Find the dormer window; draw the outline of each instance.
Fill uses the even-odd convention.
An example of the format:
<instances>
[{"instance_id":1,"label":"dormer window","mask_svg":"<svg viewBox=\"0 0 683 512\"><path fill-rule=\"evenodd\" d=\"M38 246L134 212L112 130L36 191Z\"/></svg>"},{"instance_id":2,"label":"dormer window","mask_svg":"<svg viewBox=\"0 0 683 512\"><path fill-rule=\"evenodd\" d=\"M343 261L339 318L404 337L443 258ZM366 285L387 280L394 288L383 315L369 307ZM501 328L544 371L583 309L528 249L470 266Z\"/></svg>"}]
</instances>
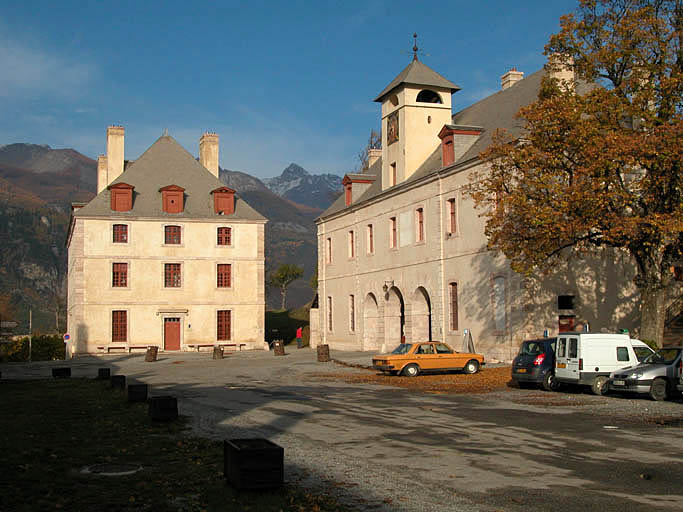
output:
<instances>
[{"instance_id":1,"label":"dormer window","mask_svg":"<svg viewBox=\"0 0 683 512\"><path fill-rule=\"evenodd\" d=\"M134 187L125 183L118 183L108 187L110 192L111 202L111 210L121 212L130 211L132 208L132 195Z\"/></svg>"},{"instance_id":2,"label":"dormer window","mask_svg":"<svg viewBox=\"0 0 683 512\"><path fill-rule=\"evenodd\" d=\"M438 104L442 104L441 96L433 90L425 89L418 93L416 100L417 102Z\"/></svg>"},{"instance_id":3,"label":"dormer window","mask_svg":"<svg viewBox=\"0 0 683 512\"><path fill-rule=\"evenodd\" d=\"M176 185L170 185L160 189L162 196L162 208L165 213L182 213L184 210L184 188Z\"/></svg>"},{"instance_id":4,"label":"dormer window","mask_svg":"<svg viewBox=\"0 0 683 512\"><path fill-rule=\"evenodd\" d=\"M214 213L221 215L230 215L234 213L235 206L234 199L235 190L228 187L219 187L211 192L214 198Z\"/></svg>"}]
</instances>

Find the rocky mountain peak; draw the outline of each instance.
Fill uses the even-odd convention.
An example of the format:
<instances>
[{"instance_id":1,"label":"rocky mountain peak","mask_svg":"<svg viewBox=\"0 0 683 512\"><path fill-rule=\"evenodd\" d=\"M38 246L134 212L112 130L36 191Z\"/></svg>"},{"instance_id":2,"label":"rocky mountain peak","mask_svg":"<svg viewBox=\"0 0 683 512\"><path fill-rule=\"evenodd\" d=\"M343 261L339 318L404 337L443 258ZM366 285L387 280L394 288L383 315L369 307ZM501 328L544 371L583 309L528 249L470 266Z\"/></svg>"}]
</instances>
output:
<instances>
[{"instance_id":1,"label":"rocky mountain peak","mask_svg":"<svg viewBox=\"0 0 683 512\"><path fill-rule=\"evenodd\" d=\"M281 180L289 180L293 179L302 178L306 176L310 176L310 174L303 168L295 163L291 163L288 167L285 168L280 177Z\"/></svg>"}]
</instances>

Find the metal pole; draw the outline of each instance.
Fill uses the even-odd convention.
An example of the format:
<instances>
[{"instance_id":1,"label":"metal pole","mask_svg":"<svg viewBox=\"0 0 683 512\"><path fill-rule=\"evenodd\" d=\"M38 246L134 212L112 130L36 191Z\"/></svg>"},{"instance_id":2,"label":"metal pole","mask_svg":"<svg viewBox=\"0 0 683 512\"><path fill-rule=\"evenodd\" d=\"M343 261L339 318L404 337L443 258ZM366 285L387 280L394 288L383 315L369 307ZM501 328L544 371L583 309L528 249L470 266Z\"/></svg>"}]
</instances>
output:
<instances>
[{"instance_id":1,"label":"metal pole","mask_svg":"<svg viewBox=\"0 0 683 512\"><path fill-rule=\"evenodd\" d=\"M32 346L32 308L29 308L29 351L28 358L29 364L32 360L31 358Z\"/></svg>"}]
</instances>

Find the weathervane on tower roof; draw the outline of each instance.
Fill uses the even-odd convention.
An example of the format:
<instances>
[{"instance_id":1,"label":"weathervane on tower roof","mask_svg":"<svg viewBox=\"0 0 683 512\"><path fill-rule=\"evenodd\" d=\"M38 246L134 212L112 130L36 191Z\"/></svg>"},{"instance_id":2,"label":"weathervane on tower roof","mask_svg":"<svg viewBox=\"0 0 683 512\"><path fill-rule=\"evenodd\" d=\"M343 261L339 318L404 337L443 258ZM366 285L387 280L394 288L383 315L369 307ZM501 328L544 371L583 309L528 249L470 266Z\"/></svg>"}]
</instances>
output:
<instances>
[{"instance_id":1,"label":"weathervane on tower roof","mask_svg":"<svg viewBox=\"0 0 683 512\"><path fill-rule=\"evenodd\" d=\"M417 61L419 60L418 55L425 56L430 56L430 54L426 53L419 48L417 44L417 37L418 37L417 33L414 33L413 36L414 40L414 44L412 49L413 57L413 61ZM410 52L406 50L402 50L401 53L410 53Z\"/></svg>"}]
</instances>

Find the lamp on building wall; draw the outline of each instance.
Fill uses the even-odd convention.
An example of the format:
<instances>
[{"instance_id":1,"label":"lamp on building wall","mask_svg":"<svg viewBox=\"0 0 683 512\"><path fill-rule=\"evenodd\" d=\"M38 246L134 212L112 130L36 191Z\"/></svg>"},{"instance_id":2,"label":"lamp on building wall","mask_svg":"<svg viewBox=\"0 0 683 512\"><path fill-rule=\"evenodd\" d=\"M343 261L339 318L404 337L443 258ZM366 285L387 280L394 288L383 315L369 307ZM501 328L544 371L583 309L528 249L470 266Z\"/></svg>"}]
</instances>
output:
<instances>
[{"instance_id":1,"label":"lamp on building wall","mask_svg":"<svg viewBox=\"0 0 683 512\"><path fill-rule=\"evenodd\" d=\"M393 287L394 285L394 281L392 280L386 280L382 288L384 293L387 293L389 289Z\"/></svg>"}]
</instances>

